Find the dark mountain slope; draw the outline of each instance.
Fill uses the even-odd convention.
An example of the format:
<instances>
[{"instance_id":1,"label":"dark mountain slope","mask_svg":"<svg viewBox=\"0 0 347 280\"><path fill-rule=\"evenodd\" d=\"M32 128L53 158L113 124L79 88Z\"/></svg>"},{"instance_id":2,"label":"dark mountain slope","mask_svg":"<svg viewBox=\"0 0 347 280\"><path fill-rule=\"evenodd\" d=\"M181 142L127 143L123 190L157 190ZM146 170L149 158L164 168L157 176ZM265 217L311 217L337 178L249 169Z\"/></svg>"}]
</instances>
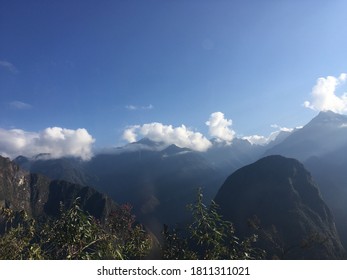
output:
<instances>
[{"instance_id":1,"label":"dark mountain slope","mask_svg":"<svg viewBox=\"0 0 347 280\"><path fill-rule=\"evenodd\" d=\"M338 259L343 257L344 251L336 231L333 217L320 195L318 189L313 182L311 176L297 160L289 159L279 156L269 156L238 170L229 177L222 186L215 199L216 203L220 205L220 210L224 217L234 223L237 232L242 238L249 235L253 232L248 223L249 218L256 224L256 220L260 221L260 245L267 250L269 258L276 256L287 259Z\"/></svg>"},{"instance_id":2,"label":"dark mountain slope","mask_svg":"<svg viewBox=\"0 0 347 280\"><path fill-rule=\"evenodd\" d=\"M328 111L326 112L321 112L306 125L289 136L282 142L268 150L264 155L277 154L301 160L310 173L312 174L320 188L323 199L331 210L336 220L336 226L342 242L346 249L347 247L347 184L347 116Z\"/></svg>"},{"instance_id":3,"label":"dark mountain slope","mask_svg":"<svg viewBox=\"0 0 347 280\"><path fill-rule=\"evenodd\" d=\"M46 177L41 175L32 174L19 168L16 164L7 159L0 156L0 206L10 207L14 210L24 210L35 217L40 217L58 215L61 201L65 207L70 207L76 198L80 197L81 208L102 221L109 213L113 209L117 206L110 198L89 187L85 187L75 184L63 181L52 181Z\"/></svg>"}]
</instances>

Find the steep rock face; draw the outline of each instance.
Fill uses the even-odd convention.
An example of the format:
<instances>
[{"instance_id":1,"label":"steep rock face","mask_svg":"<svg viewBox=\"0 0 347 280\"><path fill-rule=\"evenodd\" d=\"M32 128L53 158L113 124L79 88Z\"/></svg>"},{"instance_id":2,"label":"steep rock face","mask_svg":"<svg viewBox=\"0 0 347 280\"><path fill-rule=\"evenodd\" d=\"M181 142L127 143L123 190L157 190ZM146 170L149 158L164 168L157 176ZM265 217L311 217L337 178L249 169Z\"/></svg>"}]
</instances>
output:
<instances>
[{"instance_id":1,"label":"steep rock face","mask_svg":"<svg viewBox=\"0 0 347 280\"><path fill-rule=\"evenodd\" d=\"M33 159L29 159L23 156L19 156L12 161L17 164L22 168L33 173L43 174L44 175L51 179L57 179L66 181L81 185L88 185L89 181L91 180L86 173L84 169L85 163L79 159L73 158L69 158L51 159L43 157L37 157Z\"/></svg>"},{"instance_id":2,"label":"steep rock face","mask_svg":"<svg viewBox=\"0 0 347 280\"><path fill-rule=\"evenodd\" d=\"M338 259L343 257L344 251L336 230L334 220L330 211L322 199L317 188L313 182L311 176L297 160L285 158L281 156L269 156L238 170L228 177L215 198L216 203L220 205L220 210L224 218L233 222L238 234L242 237L249 236L253 231L248 222L257 223L260 239L260 244L268 253L268 258L277 257L288 259Z\"/></svg>"},{"instance_id":3,"label":"steep rock face","mask_svg":"<svg viewBox=\"0 0 347 280\"><path fill-rule=\"evenodd\" d=\"M100 220L104 220L115 206L112 200L108 197L98 192L92 188L85 186L81 186L71 183L65 181L55 180L51 181L48 187L48 196L44 208L45 213L49 215L57 215L60 203L61 201L65 207L69 208L77 197L81 198L80 199L80 203L83 209L95 217Z\"/></svg>"},{"instance_id":4,"label":"steep rock face","mask_svg":"<svg viewBox=\"0 0 347 280\"><path fill-rule=\"evenodd\" d=\"M9 207L16 209L24 209L31 213L30 200L31 191L30 186L31 179L29 173L22 170L16 165L11 163L11 162L8 158L4 158L0 156L0 206Z\"/></svg>"},{"instance_id":5,"label":"steep rock face","mask_svg":"<svg viewBox=\"0 0 347 280\"><path fill-rule=\"evenodd\" d=\"M105 219L111 210L115 209L116 205L110 198L89 187L85 187L75 184L63 181L55 180L52 181L44 176L30 173L22 170L15 164L8 159L0 156L0 206L10 207L15 210L24 210L35 217L50 216L54 216L59 213L60 203L63 203L66 208L70 207L76 198L80 196L80 205L83 210L87 211L95 217L101 220Z\"/></svg>"}]
</instances>

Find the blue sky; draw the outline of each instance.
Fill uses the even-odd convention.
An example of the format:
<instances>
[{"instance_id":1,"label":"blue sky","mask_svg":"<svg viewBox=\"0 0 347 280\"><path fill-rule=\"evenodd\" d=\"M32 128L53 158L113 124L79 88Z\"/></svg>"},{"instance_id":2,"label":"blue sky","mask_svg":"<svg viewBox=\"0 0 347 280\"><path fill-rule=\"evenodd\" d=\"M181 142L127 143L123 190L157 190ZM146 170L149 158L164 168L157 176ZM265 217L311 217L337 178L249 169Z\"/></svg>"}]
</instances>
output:
<instances>
[{"instance_id":1,"label":"blue sky","mask_svg":"<svg viewBox=\"0 0 347 280\"><path fill-rule=\"evenodd\" d=\"M340 95L347 91L344 83L346 79L340 75L347 72L347 2L343 0L272 1L240 0L130 1L97 1L87 0L37 1L0 0L0 130L2 137L10 137L9 130L20 130L22 134L43 135L46 128L58 127L65 131L84 129L93 137L93 147L117 146L123 143L122 134L129 127L157 122L175 128L184 124L189 131L199 132L208 138L212 136L206 123L214 112L223 112L229 127L237 136L267 135L274 130L273 124L285 127L295 127L306 123L317 114L320 107L315 105L313 90L321 77L328 83L328 76L337 79L333 94ZM137 133L144 135L137 126Z\"/></svg>"}]
</instances>

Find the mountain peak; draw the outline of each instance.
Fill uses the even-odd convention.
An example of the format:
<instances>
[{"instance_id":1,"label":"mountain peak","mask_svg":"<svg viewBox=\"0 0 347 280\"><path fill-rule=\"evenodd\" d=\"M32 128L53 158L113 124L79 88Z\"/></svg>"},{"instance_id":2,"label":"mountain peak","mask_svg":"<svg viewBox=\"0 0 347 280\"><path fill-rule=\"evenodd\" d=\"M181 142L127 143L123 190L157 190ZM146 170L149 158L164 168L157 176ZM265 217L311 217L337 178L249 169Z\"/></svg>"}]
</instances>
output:
<instances>
[{"instance_id":1,"label":"mountain peak","mask_svg":"<svg viewBox=\"0 0 347 280\"><path fill-rule=\"evenodd\" d=\"M183 148L176 146L178 145L172 144L171 145L164 149L165 150L161 151L167 155L173 155L182 153L186 152L190 152L191 150L187 148Z\"/></svg>"},{"instance_id":2,"label":"mountain peak","mask_svg":"<svg viewBox=\"0 0 347 280\"><path fill-rule=\"evenodd\" d=\"M156 150L161 150L167 147L168 145L161 141L154 141L146 137L145 137L136 142L131 143L130 145L136 146L145 147Z\"/></svg>"},{"instance_id":3,"label":"mountain peak","mask_svg":"<svg viewBox=\"0 0 347 280\"><path fill-rule=\"evenodd\" d=\"M326 122L334 123L347 122L347 115L336 113L330 110L326 111L320 111L318 115L314 118L312 120L310 123L315 123L319 122L320 124Z\"/></svg>"},{"instance_id":4,"label":"mountain peak","mask_svg":"<svg viewBox=\"0 0 347 280\"><path fill-rule=\"evenodd\" d=\"M251 235L253 230L249 226L249 222L253 220L260 222L259 227L267 234L259 233L261 247L267 251L269 259L275 256L286 259L295 259L299 258L308 259L331 259L340 258L344 252L334 224L334 219L330 211L322 199L317 187L313 182L310 174L299 161L275 155L263 158L234 172L225 182L214 199L220 207L221 215L233 223L241 238ZM314 232L327 239L324 245L318 243L312 243L312 247L308 250L302 249L299 244L308 239ZM293 249L285 252L279 249L282 245L284 249L292 247ZM279 246L274 246L277 241Z\"/></svg>"},{"instance_id":5,"label":"mountain peak","mask_svg":"<svg viewBox=\"0 0 347 280\"><path fill-rule=\"evenodd\" d=\"M146 137L141 139L138 141L133 143L135 143L145 145L151 147L155 147L159 145L160 143L157 142L149 139L149 138Z\"/></svg>"},{"instance_id":6,"label":"mountain peak","mask_svg":"<svg viewBox=\"0 0 347 280\"><path fill-rule=\"evenodd\" d=\"M325 111L320 111L318 115L319 117L319 115L324 116L330 116L341 115L331 110L327 110Z\"/></svg>"}]
</instances>

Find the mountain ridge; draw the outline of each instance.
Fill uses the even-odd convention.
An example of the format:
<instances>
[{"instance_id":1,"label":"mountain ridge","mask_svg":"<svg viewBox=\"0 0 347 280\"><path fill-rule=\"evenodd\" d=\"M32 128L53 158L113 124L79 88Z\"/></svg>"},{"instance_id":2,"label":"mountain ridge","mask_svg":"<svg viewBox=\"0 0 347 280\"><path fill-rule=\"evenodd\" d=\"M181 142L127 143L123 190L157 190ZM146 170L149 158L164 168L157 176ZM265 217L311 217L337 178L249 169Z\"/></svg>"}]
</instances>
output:
<instances>
[{"instance_id":1,"label":"mountain ridge","mask_svg":"<svg viewBox=\"0 0 347 280\"><path fill-rule=\"evenodd\" d=\"M267 150L263 156L279 154L289 157L295 158L304 161L313 156L319 156L328 153L337 148L342 146L347 138L347 126L343 126L347 123L347 116L335 113L331 111L321 112L308 123L300 129L295 131L281 142Z\"/></svg>"}]
</instances>

